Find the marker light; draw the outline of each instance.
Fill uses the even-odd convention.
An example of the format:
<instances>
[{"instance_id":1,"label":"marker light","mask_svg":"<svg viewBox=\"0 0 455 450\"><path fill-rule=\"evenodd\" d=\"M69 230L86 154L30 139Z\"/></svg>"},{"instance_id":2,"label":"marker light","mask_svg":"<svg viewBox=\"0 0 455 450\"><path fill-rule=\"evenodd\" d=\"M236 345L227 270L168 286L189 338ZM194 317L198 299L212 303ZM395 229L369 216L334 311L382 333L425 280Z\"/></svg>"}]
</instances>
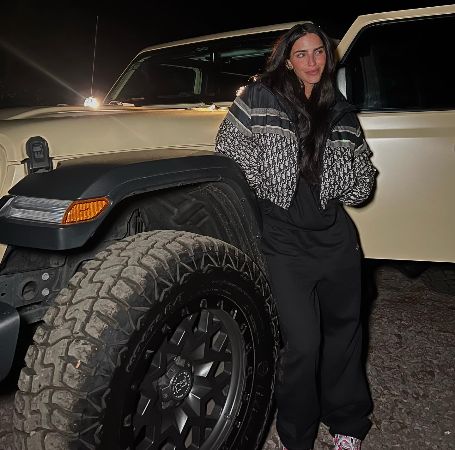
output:
<instances>
[{"instance_id":1,"label":"marker light","mask_svg":"<svg viewBox=\"0 0 455 450\"><path fill-rule=\"evenodd\" d=\"M99 107L99 101L94 97L87 97L84 101L84 107L97 108Z\"/></svg>"},{"instance_id":2,"label":"marker light","mask_svg":"<svg viewBox=\"0 0 455 450\"><path fill-rule=\"evenodd\" d=\"M16 196L8 200L0 210L0 217L13 218L23 220L56 224L73 224L90 220L95 218L111 204L107 198L97 198L73 201L37 198L32 197Z\"/></svg>"},{"instance_id":3,"label":"marker light","mask_svg":"<svg viewBox=\"0 0 455 450\"><path fill-rule=\"evenodd\" d=\"M97 198L93 199L81 200L73 202L67 210L63 218L62 224L68 224L81 222L86 221L93 219L99 215L104 209L108 207L110 203L108 199L103 197L104 198Z\"/></svg>"}]
</instances>

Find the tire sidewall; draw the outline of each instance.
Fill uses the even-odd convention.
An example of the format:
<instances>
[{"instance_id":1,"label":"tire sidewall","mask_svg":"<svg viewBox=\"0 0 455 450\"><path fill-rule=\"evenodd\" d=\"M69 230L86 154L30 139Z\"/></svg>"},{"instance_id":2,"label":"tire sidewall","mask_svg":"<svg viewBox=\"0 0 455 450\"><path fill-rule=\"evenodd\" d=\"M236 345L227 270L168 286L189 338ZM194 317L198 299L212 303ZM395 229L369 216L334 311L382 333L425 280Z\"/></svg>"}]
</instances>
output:
<instances>
[{"instance_id":1,"label":"tire sidewall","mask_svg":"<svg viewBox=\"0 0 455 450\"><path fill-rule=\"evenodd\" d=\"M255 284L247 274L229 266L222 267L210 264L201 264L199 271L182 273L180 264L180 278L183 282L164 288L165 293L142 318L140 326L130 337L127 345L122 349L119 364L114 373L109 388L109 395L105 398L106 406L105 415L102 419L104 431L102 435L100 448L111 449L122 448L120 432L122 425L118 412L122 410L122 394L127 393L131 380L130 376L136 365L141 364L147 351L154 350L149 345L153 338L163 333L163 328L171 328L186 314L191 314L204 308L215 311L219 309L233 315L246 319L247 325L243 335L248 337L244 343L244 374L243 387L238 394L241 398L235 417L229 418L232 422L231 431L220 448L224 450L251 450L257 448L264 432L265 422L264 417L271 411L271 398L274 386L274 377L277 347L277 324L273 323L274 311L269 291L264 289L264 284ZM153 283L149 283L144 295L153 297L156 287ZM206 258L206 254L192 255L196 262ZM239 327L242 321L238 321Z\"/></svg>"}]
</instances>

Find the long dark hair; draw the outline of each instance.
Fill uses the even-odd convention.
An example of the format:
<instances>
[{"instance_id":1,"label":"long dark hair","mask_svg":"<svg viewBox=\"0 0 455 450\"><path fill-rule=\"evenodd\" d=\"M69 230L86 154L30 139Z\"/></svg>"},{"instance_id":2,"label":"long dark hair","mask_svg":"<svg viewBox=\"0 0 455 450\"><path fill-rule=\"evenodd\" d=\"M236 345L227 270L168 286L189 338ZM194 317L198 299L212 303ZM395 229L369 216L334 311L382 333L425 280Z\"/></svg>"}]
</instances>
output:
<instances>
[{"instance_id":1,"label":"long dark hair","mask_svg":"<svg viewBox=\"0 0 455 450\"><path fill-rule=\"evenodd\" d=\"M305 22L294 26L288 31L278 38L268 59L265 72L259 76L260 80L272 90L280 94L295 112L293 119L296 123L299 146L299 161L301 171L307 181L313 183L319 182L319 176L321 172L323 145L328 123L328 115L330 107L335 103L336 93L334 80L335 64L336 64L334 46L331 39L316 25L310 22ZM294 72L286 68L286 62L290 57L292 47L297 40L308 33L314 33L321 38L326 54L326 64L320 80L313 88L310 97L306 98L304 89Z\"/></svg>"}]
</instances>

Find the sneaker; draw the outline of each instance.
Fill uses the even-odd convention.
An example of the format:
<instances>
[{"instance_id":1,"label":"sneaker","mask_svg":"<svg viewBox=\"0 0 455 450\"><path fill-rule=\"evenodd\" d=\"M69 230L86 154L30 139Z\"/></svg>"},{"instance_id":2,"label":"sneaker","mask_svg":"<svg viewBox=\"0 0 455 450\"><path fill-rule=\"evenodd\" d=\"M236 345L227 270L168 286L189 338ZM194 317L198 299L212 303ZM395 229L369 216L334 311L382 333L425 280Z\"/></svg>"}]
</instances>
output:
<instances>
[{"instance_id":1,"label":"sneaker","mask_svg":"<svg viewBox=\"0 0 455 450\"><path fill-rule=\"evenodd\" d=\"M332 450L361 450L361 440L353 437L338 434L337 433L333 439L334 445L334 449Z\"/></svg>"}]
</instances>

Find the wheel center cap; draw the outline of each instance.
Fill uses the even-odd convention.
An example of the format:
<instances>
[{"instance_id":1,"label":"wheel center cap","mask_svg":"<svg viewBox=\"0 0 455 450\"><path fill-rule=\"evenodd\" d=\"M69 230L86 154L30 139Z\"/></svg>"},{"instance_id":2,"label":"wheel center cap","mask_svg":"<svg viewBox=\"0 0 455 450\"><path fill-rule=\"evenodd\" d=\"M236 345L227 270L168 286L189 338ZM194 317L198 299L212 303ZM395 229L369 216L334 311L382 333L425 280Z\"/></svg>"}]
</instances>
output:
<instances>
[{"instance_id":1,"label":"wheel center cap","mask_svg":"<svg viewBox=\"0 0 455 450\"><path fill-rule=\"evenodd\" d=\"M170 392L172 396L175 400L180 400L188 395L192 387L192 374L190 370L184 369L176 374L170 381Z\"/></svg>"},{"instance_id":2,"label":"wheel center cap","mask_svg":"<svg viewBox=\"0 0 455 450\"><path fill-rule=\"evenodd\" d=\"M191 363L183 358L178 356L170 363L165 374L158 380L158 384L161 393L162 407L167 408L178 405L191 391L193 384L193 368Z\"/></svg>"}]
</instances>

